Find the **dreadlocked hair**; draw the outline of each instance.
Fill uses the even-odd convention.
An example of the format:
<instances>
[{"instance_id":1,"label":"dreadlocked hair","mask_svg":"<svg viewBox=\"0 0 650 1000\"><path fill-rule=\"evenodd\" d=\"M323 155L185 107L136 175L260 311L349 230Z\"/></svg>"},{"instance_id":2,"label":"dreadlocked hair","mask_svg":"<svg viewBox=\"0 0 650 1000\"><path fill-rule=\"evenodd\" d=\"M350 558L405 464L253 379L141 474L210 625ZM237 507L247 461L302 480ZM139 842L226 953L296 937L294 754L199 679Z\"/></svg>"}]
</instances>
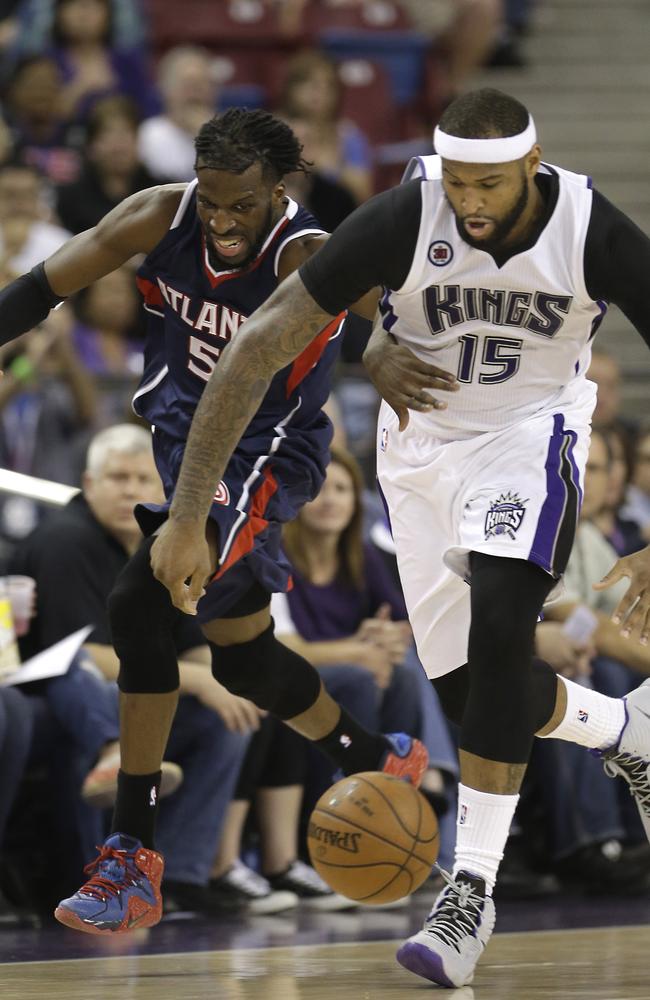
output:
<instances>
[{"instance_id":1,"label":"dreadlocked hair","mask_svg":"<svg viewBox=\"0 0 650 1000\"><path fill-rule=\"evenodd\" d=\"M489 87L466 93L455 100L446 108L438 124L442 131L461 138L478 139L498 137L508 137L519 134L526 129L529 119L529 111L518 100L498 90Z\"/></svg>"},{"instance_id":2,"label":"dreadlocked hair","mask_svg":"<svg viewBox=\"0 0 650 1000\"><path fill-rule=\"evenodd\" d=\"M270 176L276 182L287 174L298 171L307 172L309 164L301 156L303 147L287 124L266 111L231 108L221 115L214 117L203 125L195 139L197 163L204 167L241 174L256 162L261 163L264 176Z\"/></svg>"}]
</instances>

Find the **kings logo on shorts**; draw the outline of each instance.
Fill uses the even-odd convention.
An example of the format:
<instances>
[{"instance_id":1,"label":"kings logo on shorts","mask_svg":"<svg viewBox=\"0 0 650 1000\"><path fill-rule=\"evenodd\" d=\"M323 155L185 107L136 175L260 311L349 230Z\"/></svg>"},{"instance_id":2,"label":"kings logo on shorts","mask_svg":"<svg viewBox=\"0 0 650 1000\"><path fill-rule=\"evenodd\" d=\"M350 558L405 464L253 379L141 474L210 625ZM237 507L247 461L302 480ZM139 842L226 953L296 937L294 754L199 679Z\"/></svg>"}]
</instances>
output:
<instances>
[{"instance_id":1,"label":"kings logo on shorts","mask_svg":"<svg viewBox=\"0 0 650 1000\"><path fill-rule=\"evenodd\" d=\"M513 540L524 518L526 500L521 500L517 494L509 492L502 494L491 504L486 516L485 525L485 540L492 537L506 535Z\"/></svg>"}]
</instances>

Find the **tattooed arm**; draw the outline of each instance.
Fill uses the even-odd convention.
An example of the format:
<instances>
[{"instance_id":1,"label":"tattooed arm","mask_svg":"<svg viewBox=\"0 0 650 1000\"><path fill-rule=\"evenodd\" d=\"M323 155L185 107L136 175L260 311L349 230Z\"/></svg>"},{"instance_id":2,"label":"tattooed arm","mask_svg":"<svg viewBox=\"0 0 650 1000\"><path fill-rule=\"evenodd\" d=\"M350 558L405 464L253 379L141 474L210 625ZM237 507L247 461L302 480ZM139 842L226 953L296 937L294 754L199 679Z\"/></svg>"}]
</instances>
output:
<instances>
[{"instance_id":1,"label":"tattooed arm","mask_svg":"<svg viewBox=\"0 0 650 1000\"><path fill-rule=\"evenodd\" d=\"M184 612L194 614L205 581L214 571L205 536L205 526L214 492L239 441L258 408L275 373L294 360L333 317L322 310L306 290L298 274L294 273L279 285L278 289L243 325L223 353L208 382L195 412L168 521L162 528L152 549L151 560L154 574L169 590L174 604ZM190 578L189 587L184 584Z\"/></svg>"}]
</instances>

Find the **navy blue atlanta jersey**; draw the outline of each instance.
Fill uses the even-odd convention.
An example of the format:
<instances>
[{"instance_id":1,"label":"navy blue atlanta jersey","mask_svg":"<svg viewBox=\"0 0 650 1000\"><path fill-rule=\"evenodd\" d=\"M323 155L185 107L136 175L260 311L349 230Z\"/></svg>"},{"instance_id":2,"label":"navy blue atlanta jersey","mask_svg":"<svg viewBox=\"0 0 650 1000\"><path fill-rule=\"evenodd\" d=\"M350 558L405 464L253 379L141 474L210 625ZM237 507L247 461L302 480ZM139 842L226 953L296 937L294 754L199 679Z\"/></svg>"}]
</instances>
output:
<instances>
[{"instance_id":1,"label":"navy blue atlanta jersey","mask_svg":"<svg viewBox=\"0 0 650 1000\"><path fill-rule=\"evenodd\" d=\"M202 227L196 210L196 181L189 183L167 234L138 268L137 283L147 312L144 375L134 396L132 407L152 425L155 458L168 501L172 498L192 420L203 390L223 350L249 316L269 297L278 285L278 263L286 244L304 235L324 232L312 216L288 197L284 213L267 237L255 258L243 268L215 271L209 261ZM328 459L332 431L328 418L321 412L328 395L332 368L339 354L344 314L332 320L296 360L275 375L259 408L229 462L223 483L216 484L212 515L219 523L221 573L239 558L252 550L254 536L265 536L270 523L279 524L294 517L301 505L319 492ZM149 513L161 515L152 521L141 505L136 512L146 534L165 516L167 505L157 510L148 504ZM269 579L268 573L253 572L269 589L284 589L282 576ZM258 549L264 537L254 538Z\"/></svg>"}]
</instances>

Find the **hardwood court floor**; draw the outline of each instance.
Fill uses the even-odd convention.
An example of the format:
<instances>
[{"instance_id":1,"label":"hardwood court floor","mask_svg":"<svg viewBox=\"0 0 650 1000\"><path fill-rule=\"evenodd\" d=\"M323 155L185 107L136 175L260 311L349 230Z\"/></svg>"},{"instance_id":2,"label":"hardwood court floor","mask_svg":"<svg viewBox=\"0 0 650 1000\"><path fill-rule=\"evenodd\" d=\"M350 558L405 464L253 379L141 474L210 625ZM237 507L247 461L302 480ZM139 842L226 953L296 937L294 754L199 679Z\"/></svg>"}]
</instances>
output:
<instances>
[{"instance_id":1,"label":"hardwood court floor","mask_svg":"<svg viewBox=\"0 0 650 1000\"><path fill-rule=\"evenodd\" d=\"M472 987L437 992L424 981L404 971L394 960L395 941L281 948L112 957L108 958L24 963L0 966L0 996L5 1000L181 1000L354 1000L405 1000L436 996L443 1000L650 1000L650 929L642 927L535 932L495 935L482 962Z\"/></svg>"}]
</instances>

